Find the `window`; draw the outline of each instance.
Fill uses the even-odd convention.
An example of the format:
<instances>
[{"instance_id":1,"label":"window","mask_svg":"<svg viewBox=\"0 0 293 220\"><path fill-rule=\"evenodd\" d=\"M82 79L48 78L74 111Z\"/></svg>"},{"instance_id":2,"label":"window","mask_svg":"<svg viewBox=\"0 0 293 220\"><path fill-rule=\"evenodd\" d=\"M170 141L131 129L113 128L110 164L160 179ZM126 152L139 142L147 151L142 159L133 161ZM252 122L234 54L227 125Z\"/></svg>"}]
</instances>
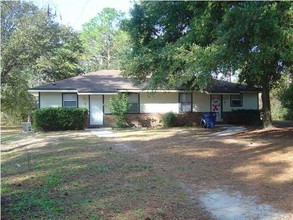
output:
<instances>
[{"instance_id":1,"label":"window","mask_svg":"<svg viewBox=\"0 0 293 220\"><path fill-rule=\"evenodd\" d=\"M63 94L63 107L77 107L77 94Z\"/></svg>"},{"instance_id":2,"label":"window","mask_svg":"<svg viewBox=\"0 0 293 220\"><path fill-rule=\"evenodd\" d=\"M242 107L243 103L243 98L242 94L238 94L240 95L230 95L230 106L233 107Z\"/></svg>"},{"instance_id":3,"label":"window","mask_svg":"<svg viewBox=\"0 0 293 220\"><path fill-rule=\"evenodd\" d=\"M190 94L185 93L181 93L180 95L179 93L179 112L191 112L192 110L192 95Z\"/></svg>"},{"instance_id":4,"label":"window","mask_svg":"<svg viewBox=\"0 0 293 220\"><path fill-rule=\"evenodd\" d=\"M129 108L128 113L139 113L139 94L135 93L129 93L128 96L128 102L130 105L130 110Z\"/></svg>"}]
</instances>

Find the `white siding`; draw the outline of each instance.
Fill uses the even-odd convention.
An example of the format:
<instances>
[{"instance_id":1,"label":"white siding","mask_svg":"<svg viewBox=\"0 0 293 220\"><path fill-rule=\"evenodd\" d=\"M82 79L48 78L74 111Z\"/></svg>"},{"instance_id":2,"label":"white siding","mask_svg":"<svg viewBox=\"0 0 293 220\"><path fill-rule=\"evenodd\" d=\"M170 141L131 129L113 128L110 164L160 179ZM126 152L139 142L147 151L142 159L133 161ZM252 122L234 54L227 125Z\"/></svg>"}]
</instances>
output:
<instances>
[{"instance_id":1,"label":"white siding","mask_svg":"<svg viewBox=\"0 0 293 220\"><path fill-rule=\"evenodd\" d=\"M230 94L226 95L223 95L223 100L222 98L223 102L222 104L223 108L223 112L227 112L231 111L230 102Z\"/></svg>"},{"instance_id":2,"label":"white siding","mask_svg":"<svg viewBox=\"0 0 293 220\"><path fill-rule=\"evenodd\" d=\"M140 93L140 112L143 113L164 113L171 112L177 113L179 112L178 93Z\"/></svg>"},{"instance_id":3,"label":"white siding","mask_svg":"<svg viewBox=\"0 0 293 220\"><path fill-rule=\"evenodd\" d=\"M110 114L111 112L109 106L109 102L110 98L116 96L114 95L104 95L104 113L106 114Z\"/></svg>"},{"instance_id":4,"label":"white siding","mask_svg":"<svg viewBox=\"0 0 293 220\"><path fill-rule=\"evenodd\" d=\"M51 107L62 107L62 93L40 93L40 108Z\"/></svg>"},{"instance_id":5,"label":"white siding","mask_svg":"<svg viewBox=\"0 0 293 220\"><path fill-rule=\"evenodd\" d=\"M243 95L243 107L246 109L250 109L257 110L258 108L258 94L254 93L256 94L251 93L247 93Z\"/></svg>"},{"instance_id":6,"label":"white siding","mask_svg":"<svg viewBox=\"0 0 293 220\"><path fill-rule=\"evenodd\" d=\"M241 107L231 107L230 104L230 95L223 95L223 111L225 112L229 112L233 110L242 109L253 110L257 110L258 108L258 94L256 93L244 93L243 96L243 106Z\"/></svg>"},{"instance_id":7,"label":"white siding","mask_svg":"<svg viewBox=\"0 0 293 220\"><path fill-rule=\"evenodd\" d=\"M193 94L193 112L209 112L210 110L210 95L204 93L196 92L194 93Z\"/></svg>"},{"instance_id":8,"label":"white siding","mask_svg":"<svg viewBox=\"0 0 293 220\"><path fill-rule=\"evenodd\" d=\"M78 98L78 107L83 108L85 108L89 110L89 96L87 95L79 95Z\"/></svg>"}]
</instances>

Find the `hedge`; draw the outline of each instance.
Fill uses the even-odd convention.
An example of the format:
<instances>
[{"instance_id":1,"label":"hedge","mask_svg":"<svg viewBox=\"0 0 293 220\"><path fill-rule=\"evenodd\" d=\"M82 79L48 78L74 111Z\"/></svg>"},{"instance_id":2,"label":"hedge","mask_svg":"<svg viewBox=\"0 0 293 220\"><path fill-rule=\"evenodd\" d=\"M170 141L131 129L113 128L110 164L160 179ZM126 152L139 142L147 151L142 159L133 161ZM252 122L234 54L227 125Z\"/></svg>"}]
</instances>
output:
<instances>
[{"instance_id":1,"label":"hedge","mask_svg":"<svg viewBox=\"0 0 293 220\"><path fill-rule=\"evenodd\" d=\"M166 127L174 127L176 122L176 116L173 112L169 112L165 114L163 120L163 125Z\"/></svg>"},{"instance_id":2,"label":"hedge","mask_svg":"<svg viewBox=\"0 0 293 220\"><path fill-rule=\"evenodd\" d=\"M44 108L35 110L32 114L33 122L33 128L37 130L49 131L70 130L79 130L83 129L86 125L87 121L88 110L84 108L66 108L60 107L56 108L51 107L47 108Z\"/></svg>"}]
</instances>

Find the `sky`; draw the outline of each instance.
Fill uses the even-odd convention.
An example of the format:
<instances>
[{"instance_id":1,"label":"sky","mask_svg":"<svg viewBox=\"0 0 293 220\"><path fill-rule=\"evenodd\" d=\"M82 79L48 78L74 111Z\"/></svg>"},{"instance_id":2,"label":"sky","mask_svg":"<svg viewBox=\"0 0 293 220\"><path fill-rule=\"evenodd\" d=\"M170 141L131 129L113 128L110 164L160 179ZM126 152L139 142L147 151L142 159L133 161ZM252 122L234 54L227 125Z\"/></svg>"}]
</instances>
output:
<instances>
[{"instance_id":1,"label":"sky","mask_svg":"<svg viewBox=\"0 0 293 220\"><path fill-rule=\"evenodd\" d=\"M50 7L55 9L57 14L57 21L64 24L72 26L76 30L81 30L81 25L88 21L102 11L103 8L108 7L114 8L122 11L128 14L129 10L132 6L132 0L32 0L37 5L43 7L48 7L49 3Z\"/></svg>"}]
</instances>

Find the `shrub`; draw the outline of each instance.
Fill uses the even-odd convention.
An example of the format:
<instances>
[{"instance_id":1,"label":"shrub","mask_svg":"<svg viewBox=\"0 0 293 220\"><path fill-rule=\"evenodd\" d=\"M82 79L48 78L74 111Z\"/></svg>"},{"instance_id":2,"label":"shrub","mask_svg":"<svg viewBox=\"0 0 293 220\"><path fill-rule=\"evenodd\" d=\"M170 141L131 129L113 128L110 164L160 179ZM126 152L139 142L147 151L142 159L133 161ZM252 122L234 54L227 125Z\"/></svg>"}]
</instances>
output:
<instances>
[{"instance_id":1,"label":"shrub","mask_svg":"<svg viewBox=\"0 0 293 220\"><path fill-rule=\"evenodd\" d=\"M280 100L282 104L287 110L287 114L285 115L285 119L292 120L293 118L293 81L292 81L288 88L283 91L282 92L280 95Z\"/></svg>"},{"instance_id":2,"label":"shrub","mask_svg":"<svg viewBox=\"0 0 293 220\"><path fill-rule=\"evenodd\" d=\"M130 107L130 105L128 102L128 98L127 94L123 93L110 99L109 102L109 107L111 111L111 113L115 116L116 120L116 126L119 127L125 127L127 126L127 122L126 121L127 115L126 115Z\"/></svg>"},{"instance_id":3,"label":"shrub","mask_svg":"<svg viewBox=\"0 0 293 220\"><path fill-rule=\"evenodd\" d=\"M163 121L163 123L165 127L174 127L176 122L176 116L173 112L169 112L164 116Z\"/></svg>"},{"instance_id":4,"label":"shrub","mask_svg":"<svg viewBox=\"0 0 293 220\"><path fill-rule=\"evenodd\" d=\"M33 117L33 125L34 129L39 130L47 131L70 130L80 130L84 128L86 124L86 120L88 112L88 110L84 108L66 108L60 107L56 108L51 107L47 108L44 108L35 110L32 115Z\"/></svg>"}]
</instances>

